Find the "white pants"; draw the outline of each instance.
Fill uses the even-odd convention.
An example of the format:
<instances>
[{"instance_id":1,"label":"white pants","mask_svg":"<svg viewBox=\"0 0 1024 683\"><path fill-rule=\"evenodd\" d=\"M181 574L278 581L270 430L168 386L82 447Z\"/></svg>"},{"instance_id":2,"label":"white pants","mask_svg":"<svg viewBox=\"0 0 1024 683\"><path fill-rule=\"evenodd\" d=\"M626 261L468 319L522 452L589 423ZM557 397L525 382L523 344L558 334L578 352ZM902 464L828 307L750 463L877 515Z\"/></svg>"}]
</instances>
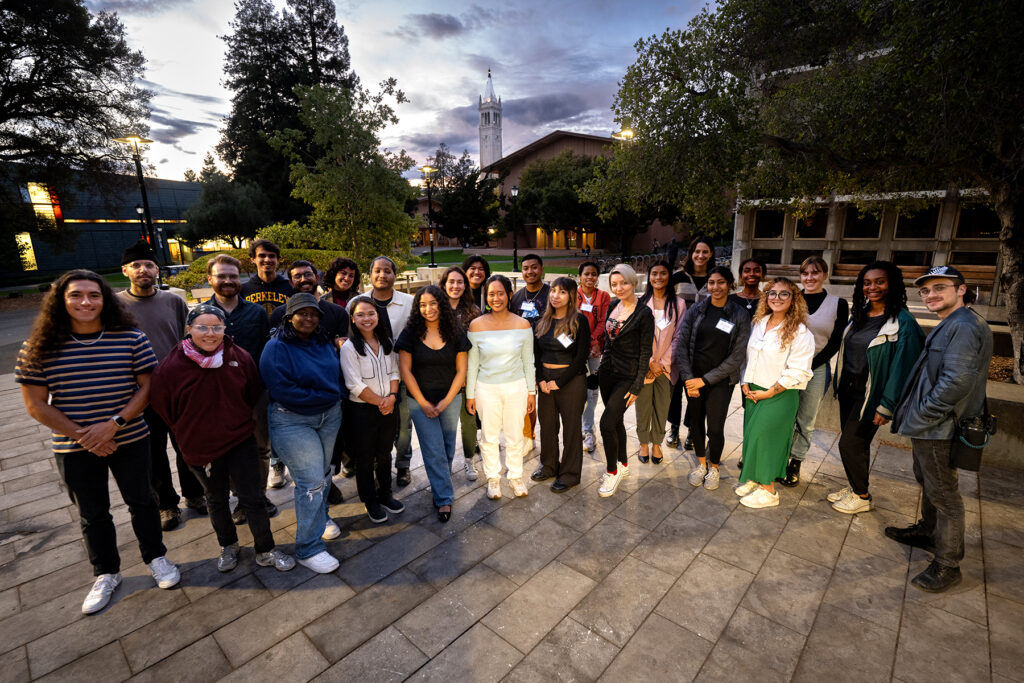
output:
<instances>
[{"instance_id":1,"label":"white pants","mask_svg":"<svg viewBox=\"0 0 1024 683\"><path fill-rule=\"evenodd\" d=\"M499 478L501 474L499 439L503 430L506 442L506 459L507 477L511 479L522 478L523 459L528 443L523 434L525 417L527 412L528 391L525 378L510 382L498 384L476 383L476 409L481 421L481 438L479 443L484 473L487 478Z\"/></svg>"}]
</instances>

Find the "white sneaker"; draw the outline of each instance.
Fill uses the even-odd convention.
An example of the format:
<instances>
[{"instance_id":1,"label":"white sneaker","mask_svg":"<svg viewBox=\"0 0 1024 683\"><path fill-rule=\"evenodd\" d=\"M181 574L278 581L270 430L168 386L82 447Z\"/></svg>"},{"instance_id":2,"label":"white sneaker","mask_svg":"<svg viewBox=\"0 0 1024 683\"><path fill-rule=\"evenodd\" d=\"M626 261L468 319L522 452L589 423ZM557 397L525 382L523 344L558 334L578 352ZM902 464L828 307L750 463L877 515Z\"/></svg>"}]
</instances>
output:
<instances>
[{"instance_id":1,"label":"white sneaker","mask_svg":"<svg viewBox=\"0 0 1024 683\"><path fill-rule=\"evenodd\" d=\"M618 463L618 471L621 477L626 477L630 476L630 469L628 463Z\"/></svg>"},{"instance_id":2,"label":"white sneaker","mask_svg":"<svg viewBox=\"0 0 1024 683\"><path fill-rule=\"evenodd\" d=\"M323 540L327 541L336 539L341 536L341 528L336 524L332 518L328 517L325 529L322 535Z\"/></svg>"},{"instance_id":3,"label":"white sneaker","mask_svg":"<svg viewBox=\"0 0 1024 683\"><path fill-rule=\"evenodd\" d=\"M828 502L833 503L837 502L843 499L847 496L853 493L852 487L848 486L828 494L827 494L826 498Z\"/></svg>"},{"instance_id":4,"label":"white sneaker","mask_svg":"<svg viewBox=\"0 0 1024 683\"><path fill-rule=\"evenodd\" d=\"M528 495L528 490L521 478L516 478L514 479L509 479L508 482L512 490L515 497L524 497Z\"/></svg>"},{"instance_id":5,"label":"white sneaker","mask_svg":"<svg viewBox=\"0 0 1024 683\"><path fill-rule=\"evenodd\" d=\"M704 488L709 491L716 490L719 486L720 476L718 467L710 467L703 481Z\"/></svg>"},{"instance_id":6,"label":"white sneaker","mask_svg":"<svg viewBox=\"0 0 1024 683\"><path fill-rule=\"evenodd\" d=\"M832 506L836 511L847 514L854 514L871 511L873 507L871 499L864 499L851 490L848 495L838 501L833 503Z\"/></svg>"},{"instance_id":7,"label":"white sneaker","mask_svg":"<svg viewBox=\"0 0 1024 683\"><path fill-rule=\"evenodd\" d=\"M338 569L340 562L326 551L321 552L309 558L297 558L298 563L310 569L315 572L323 574L330 573Z\"/></svg>"},{"instance_id":8,"label":"white sneaker","mask_svg":"<svg viewBox=\"0 0 1024 683\"><path fill-rule=\"evenodd\" d=\"M596 447L595 435L591 432L585 432L583 439L583 447L585 451L589 452L593 452Z\"/></svg>"},{"instance_id":9,"label":"white sneaker","mask_svg":"<svg viewBox=\"0 0 1024 683\"><path fill-rule=\"evenodd\" d=\"M746 482L738 485L734 490L735 494L741 498L753 492L759 486L757 482L753 480L749 480Z\"/></svg>"},{"instance_id":10,"label":"white sneaker","mask_svg":"<svg viewBox=\"0 0 1024 683\"><path fill-rule=\"evenodd\" d=\"M180 579L180 574L178 568L164 556L155 559L147 565L158 586L162 589L168 589L173 587L179 583Z\"/></svg>"},{"instance_id":11,"label":"white sneaker","mask_svg":"<svg viewBox=\"0 0 1024 683\"><path fill-rule=\"evenodd\" d=\"M87 615L95 613L106 607L110 600L116 588L121 582L122 578L120 573L115 573L111 574L103 574L97 577L91 589L82 604L82 613Z\"/></svg>"},{"instance_id":12,"label":"white sneaker","mask_svg":"<svg viewBox=\"0 0 1024 683\"><path fill-rule=\"evenodd\" d=\"M692 486L697 487L701 486L708 471L706 464L699 464L696 468L691 471L688 477L688 481Z\"/></svg>"},{"instance_id":13,"label":"white sneaker","mask_svg":"<svg viewBox=\"0 0 1024 683\"><path fill-rule=\"evenodd\" d=\"M603 473L600 485L599 484L598 493L600 497L609 497L614 494L622 478L625 474L621 463L619 462L617 474L612 474L607 472Z\"/></svg>"},{"instance_id":14,"label":"white sneaker","mask_svg":"<svg viewBox=\"0 0 1024 683\"><path fill-rule=\"evenodd\" d=\"M756 490L740 499L740 503L749 508L758 509L776 506L779 506L779 497L778 493L773 493L759 486Z\"/></svg>"},{"instance_id":15,"label":"white sneaker","mask_svg":"<svg viewBox=\"0 0 1024 683\"><path fill-rule=\"evenodd\" d=\"M487 498L494 500L501 499L500 478L489 478L487 485Z\"/></svg>"},{"instance_id":16,"label":"white sneaker","mask_svg":"<svg viewBox=\"0 0 1024 683\"><path fill-rule=\"evenodd\" d=\"M478 472L472 457L465 459L464 468L466 481L476 481L478 478Z\"/></svg>"}]
</instances>

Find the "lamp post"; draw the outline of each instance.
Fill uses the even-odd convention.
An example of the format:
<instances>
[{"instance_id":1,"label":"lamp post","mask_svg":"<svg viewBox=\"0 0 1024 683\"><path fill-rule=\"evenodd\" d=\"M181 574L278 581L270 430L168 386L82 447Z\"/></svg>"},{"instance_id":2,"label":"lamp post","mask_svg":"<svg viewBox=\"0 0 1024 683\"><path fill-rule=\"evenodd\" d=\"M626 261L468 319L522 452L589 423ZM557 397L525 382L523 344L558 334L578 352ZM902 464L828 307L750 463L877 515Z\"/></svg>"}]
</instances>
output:
<instances>
[{"instance_id":1,"label":"lamp post","mask_svg":"<svg viewBox=\"0 0 1024 683\"><path fill-rule=\"evenodd\" d=\"M130 145L132 149L132 157L135 163L142 201L142 215L145 220L146 233L159 261L158 265L164 265L166 261L163 242L159 233L155 234L141 164L140 144L152 144L153 141L137 135L130 135L113 140L117 142Z\"/></svg>"},{"instance_id":2,"label":"lamp post","mask_svg":"<svg viewBox=\"0 0 1024 683\"><path fill-rule=\"evenodd\" d=\"M149 235L145 220L144 214L144 210L142 206L136 203L135 209L138 216L142 232L142 237L148 241Z\"/></svg>"},{"instance_id":3,"label":"lamp post","mask_svg":"<svg viewBox=\"0 0 1024 683\"><path fill-rule=\"evenodd\" d=\"M623 143L632 143L634 138L634 132L628 126L624 125L622 129L616 133L612 133L611 137L616 140ZM624 224L620 223L620 249L624 259L626 254L625 235L625 228Z\"/></svg>"},{"instance_id":4,"label":"lamp post","mask_svg":"<svg viewBox=\"0 0 1024 683\"><path fill-rule=\"evenodd\" d=\"M510 191L512 199L512 220L513 242L513 271L518 271L518 255L517 224L517 219L516 206L519 189L517 185L513 185Z\"/></svg>"},{"instance_id":5,"label":"lamp post","mask_svg":"<svg viewBox=\"0 0 1024 683\"><path fill-rule=\"evenodd\" d=\"M428 203L428 225L430 245L430 267L436 267L434 251L434 232L432 214L432 189L430 179L430 175L438 169L428 165L424 165L420 169L424 176L426 186Z\"/></svg>"}]
</instances>

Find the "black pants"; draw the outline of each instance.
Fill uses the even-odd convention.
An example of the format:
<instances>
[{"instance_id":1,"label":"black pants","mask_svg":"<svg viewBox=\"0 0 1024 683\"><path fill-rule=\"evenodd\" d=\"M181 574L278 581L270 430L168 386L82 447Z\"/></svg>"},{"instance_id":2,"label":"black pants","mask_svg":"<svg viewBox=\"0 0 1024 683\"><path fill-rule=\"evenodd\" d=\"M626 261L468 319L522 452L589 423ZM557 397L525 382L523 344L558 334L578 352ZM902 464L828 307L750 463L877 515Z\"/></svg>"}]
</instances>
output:
<instances>
[{"instance_id":1,"label":"black pants","mask_svg":"<svg viewBox=\"0 0 1024 683\"><path fill-rule=\"evenodd\" d=\"M192 466L191 470L205 491L210 519L221 548L238 542L236 527L232 520L229 502L229 490L233 484L239 500L239 507L245 511L248 524L254 539L254 548L257 553L269 552L275 545L266 508L263 502L264 497L259 476L258 454L255 438L251 436L204 467Z\"/></svg>"},{"instance_id":2,"label":"black pants","mask_svg":"<svg viewBox=\"0 0 1024 683\"><path fill-rule=\"evenodd\" d=\"M587 397L586 378L584 374L574 376L565 386L560 386L559 390L549 393L538 391L538 416L541 432L540 436L541 446L540 462L545 473L558 477L557 480L566 485L577 485L580 481L582 462L582 416ZM565 440L560 463L559 454L559 419L565 430Z\"/></svg>"},{"instance_id":3,"label":"black pants","mask_svg":"<svg viewBox=\"0 0 1024 683\"><path fill-rule=\"evenodd\" d=\"M950 440L912 439L913 455L913 471L923 490L920 527L922 531L932 537L934 544L934 560L944 566L957 567L964 556L965 510L958 483L958 470L949 466L950 454Z\"/></svg>"},{"instance_id":4,"label":"black pants","mask_svg":"<svg viewBox=\"0 0 1024 683\"><path fill-rule=\"evenodd\" d=\"M166 448L168 437L175 453L179 484L182 496L188 499L195 499L203 496L203 488L184 461L176 440L166 424L155 411L148 407L144 410L144 418L150 431L151 482L160 510L175 509L181 500L174 488Z\"/></svg>"},{"instance_id":5,"label":"black pants","mask_svg":"<svg viewBox=\"0 0 1024 683\"><path fill-rule=\"evenodd\" d=\"M682 412L682 406L684 382L681 378L672 388L671 399L668 410L668 423L674 427L678 428L680 424Z\"/></svg>"},{"instance_id":6,"label":"black pants","mask_svg":"<svg viewBox=\"0 0 1024 683\"><path fill-rule=\"evenodd\" d=\"M344 419L343 424L347 425L346 442L355 464L357 489L361 501L368 506L391 498L391 454L398 417L397 403L394 411L388 415L382 415L376 405L346 401L343 409Z\"/></svg>"},{"instance_id":7,"label":"black pants","mask_svg":"<svg viewBox=\"0 0 1024 683\"><path fill-rule=\"evenodd\" d=\"M338 431L333 450L331 462L335 474L340 473L342 467L352 467L351 458L346 447L345 438L345 432L346 430L344 418L342 425Z\"/></svg>"},{"instance_id":8,"label":"black pants","mask_svg":"<svg viewBox=\"0 0 1024 683\"><path fill-rule=\"evenodd\" d=\"M625 378L612 375L606 372L599 372L599 387L603 404L605 408L600 421L600 429L606 457L607 468L609 472L617 470L617 463L627 464L626 443L626 431L624 423L624 415L627 408L625 397L634 381L632 377Z\"/></svg>"},{"instance_id":9,"label":"black pants","mask_svg":"<svg viewBox=\"0 0 1024 683\"><path fill-rule=\"evenodd\" d=\"M840 422L842 430L839 442L839 450L849 484L857 495L867 495L869 487L870 444L878 429L873 423L874 413L861 417L860 413L864 403L867 377L844 374L840 381L838 393Z\"/></svg>"},{"instance_id":10,"label":"black pants","mask_svg":"<svg viewBox=\"0 0 1024 683\"><path fill-rule=\"evenodd\" d=\"M83 537L95 576L120 572L120 562L115 527L110 513L109 474L113 475L122 498L129 509L133 530L138 541L143 561L147 563L167 553L162 540L159 509L150 484L149 442L147 438L120 446L115 452L104 458L85 451L57 456L59 468L78 508Z\"/></svg>"},{"instance_id":11,"label":"black pants","mask_svg":"<svg viewBox=\"0 0 1024 683\"><path fill-rule=\"evenodd\" d=\"M688 425L697 458L706 457L711 464L719 465L724 447L724 428L732 395L735 385L724 381L714 385L707 385L701 388L699 397L688 397L687 408L689 419ZM678 384L684 384L682 380Z\"/></svg>"}]
</instances>

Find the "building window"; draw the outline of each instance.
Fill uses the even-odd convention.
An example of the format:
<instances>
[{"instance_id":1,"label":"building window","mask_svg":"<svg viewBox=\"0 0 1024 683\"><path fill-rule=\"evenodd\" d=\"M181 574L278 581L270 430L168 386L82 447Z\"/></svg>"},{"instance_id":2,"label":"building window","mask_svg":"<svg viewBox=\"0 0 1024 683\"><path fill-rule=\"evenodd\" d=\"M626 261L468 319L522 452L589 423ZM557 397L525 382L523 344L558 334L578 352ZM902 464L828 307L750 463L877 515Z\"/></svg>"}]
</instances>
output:
<instances>
[{"instance_id":1,"label":"building window","mask_svg":"<svg viewBox=\"0 0 1024 683\"><path fill-rule=\"evenodd\" d=\"M876 261L877 252L873 250L849 250L843 249L840 253L839 263L846 264L865 265Z\"/></svg>"},{"instance_id":2,"label":"building window","mask_svg":"<svg viewBox=\"0 0 1024 683\"><path fill-rule=\"evenodd\" d=\"M995 252L978 252L956 251L951 254L950 261L951 265L974 265L995 266L998 254Z\"/></svg>"},{"instance_id":3,"label":"building window","mask_svg":"<svg viewBox=\"0 0 1024 683\"><path fill-rule=\"evenodd\" d=\"M869 214L860 215L858 208L852 205L847 208L845 225L843 234L845 238L860 239L878 239L880 230L880 218Z\"/></svg>"},{"instance_id":4,"label":"building window","mask_svg":"<svg viewBox=\"0 0 1024 683\"><path fill-rule=\"evenodd\" d=\"M27 202L31 204L36 216L44 222L58 228L63 222L63 216L61 206L55 191L48 186L42 183L29 182L23 195Z\"/></svg>"},{"instance_id":5,"label":"building window","mask_svg":"<svg viewBox=\"0 0 1024 683\"><path fill-rule=\"evenodd\" d=\"M754 239L771 239L782 238L785 214L781 211L761 210L757 210L755 214Z\"/></svg>"},{"instance_id":6,"label":"building window","mask_svg":"<svg viewBox=\"0 0 1024 683\"><path fill-rule=\"evenodd\" d=\"M905 214L901 212L898 216L895 232L895 239L929 239L935 237L940 211L940 206L936 205L913 214Z\"/></svg>"},{"instance_id":7,"label":"building window","mask_svg":"<svg viewBox=\"0 0 1024 683\"><path fill-rule=\"evenodd\" d=\"M929 251L894 251L892 255L892 262L899 266L929 266L932 264L933 252Z\"/></svg>"},{"instance_id":8,"label":"building window","mask_svg":"<svg viewBox=\"0 0 1024 683\"><path fill-rule=\"evenodd\" d=\"M817 249L794 249L791 256L790 263L794 265L801 265L805 259L811 256L821 256L823 250Z\"/></svg>"},{"instance_id":9,"label":"building window","mask_svg":"<svg viewBox=\"0 0 1024 683\"><path fill-rule=\"evenodd\" d=\"M1002 228L998 217L992 209L986 206L978 205L963 205L960 210L956 233L957 238L968 238L997 239Z\"/></svg>"},{"instance_id":10,"label":"building window","mask_svg":"<svg viewBox=\"0 0 1024 683\"><path fill-rule=\"evenodd\" d=\"M18 233L15 237L19 252L22 268L25 271L37 270L38 267L30 233Z\"/></svg>"},{"instance_id":11,"label":"building window","mask_svg":"<svg viewBox=\"0 0 1024 683\"><path fill-rule=\"evenodd\" d=\"M826 237L829 212L828 208L822 208L816 210L812 216L798 219L796 223L796 239L822 239Z\"/></svg>"},{"instance_id":12,"label":"building window","mask_svg":"<svg viewBox=\"0 0 1024 683\"><path fill-rule=\"evenodd\" d=\"M781 263L781 249L752 249L752 257L761 259L765 264L777 264Z\"/></svg>"}]
</instances>

